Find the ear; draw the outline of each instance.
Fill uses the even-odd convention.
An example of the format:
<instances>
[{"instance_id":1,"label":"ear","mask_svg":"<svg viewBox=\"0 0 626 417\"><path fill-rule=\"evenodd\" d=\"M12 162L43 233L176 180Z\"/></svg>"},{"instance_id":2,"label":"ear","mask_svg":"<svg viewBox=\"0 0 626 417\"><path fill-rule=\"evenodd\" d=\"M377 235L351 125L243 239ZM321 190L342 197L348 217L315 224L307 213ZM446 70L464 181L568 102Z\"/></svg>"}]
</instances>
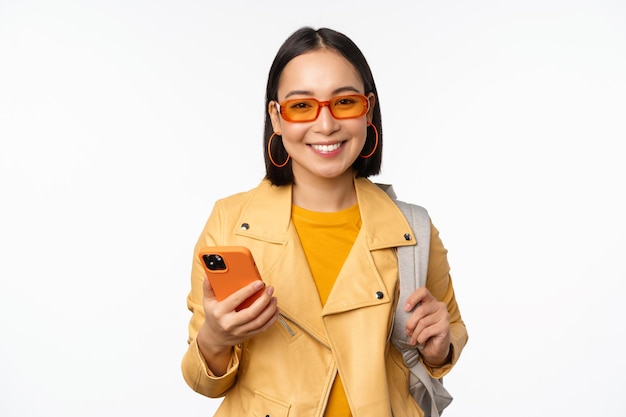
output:
<instances>
[{"instance_id":1,"label":"ear","mask_svg":"<svg viewBox=\"0 0 626 417\"><path fill-rule=\"evenodd\" d=\"M367 98L369 102L369 107L368 111L366 115L367 117L367 121L372 124L374 108L376 103L376 97L374 93L370 92L367 96Z\"/></svg>"},{"instance_id":2,"label":"ear","mask_svg":"<svg viewBox=\"0 0 626 417\"><path fill-rule=\"evenodd\" d=\"M280 131L281 133L281 122L279 112L277 107L277 103L274 101L270 101L268 107L268 113L272 124L273 130L279 134Z\"/></svg>"}]
</instances>

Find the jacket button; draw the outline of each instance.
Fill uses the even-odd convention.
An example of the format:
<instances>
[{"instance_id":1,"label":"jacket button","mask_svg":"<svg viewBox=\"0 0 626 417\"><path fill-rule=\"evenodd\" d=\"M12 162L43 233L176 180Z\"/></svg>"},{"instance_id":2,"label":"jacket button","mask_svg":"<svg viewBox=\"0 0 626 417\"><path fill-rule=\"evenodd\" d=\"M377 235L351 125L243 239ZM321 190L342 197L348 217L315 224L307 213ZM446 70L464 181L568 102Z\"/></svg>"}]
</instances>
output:
<instances>
[{"instance_id":1,"label":"jacket button","mask_svg":"<svg viewBox=\"0 0 626 417\"><path fill-rule=\"evenodd\" d=\"M376 294L376 298L378 299L382 299L384 296L383 292L379 291L377 291Z\"/></svg>"},{"instance_id":2,"label":"jacket button","mask_svg":"<svg viewBox=\"0 0 626 417\"><path fill-rule=\"evenodd\" d=\"M411 235L409 233L405 233L404 236L405 240L410 241L411 239Z\"/></svg>"},{"instance_id":3,"label":"jacket button","mask_svg":"<svg viewBox=\"0 0 626 417\"><path fill-rule=\"evenodd\" d=\"M244 230L244 231L249 229L250 227L248 223L242 223L241 225L241 229Z\"/></svg>"}]
</instances>

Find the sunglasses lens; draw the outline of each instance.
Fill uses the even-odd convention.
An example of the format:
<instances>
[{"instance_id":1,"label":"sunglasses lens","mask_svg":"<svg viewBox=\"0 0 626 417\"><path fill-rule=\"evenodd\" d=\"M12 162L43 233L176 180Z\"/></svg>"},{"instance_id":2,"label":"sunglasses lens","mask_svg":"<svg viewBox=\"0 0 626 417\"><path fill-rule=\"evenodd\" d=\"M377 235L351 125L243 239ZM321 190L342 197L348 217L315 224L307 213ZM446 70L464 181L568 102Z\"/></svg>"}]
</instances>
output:
<instances>
[{"instance_id":1,"label":"sunglasses lens","mask_svg":"<svg viewBox=\"0 0 626 417\"><path fill-rule=\"evenodd\" d=\"M281 105L281 110L284 118L289 121L296 122L302 122L315 120L317 117L319 105L317 101L313 99L299 99L297 100L289 100Z\"/></svg>"},{"instance_id":2,"label":"sunglasses lens","mask_svg":"<svg viewBox=\"0 0 626 417\"><path fill-rule=\"evenodd\" d=\"M291 122L308 122L316 120L319 114L320 106L328 106L334 118L339 119L357 118L365 114L368 109L368 102L366 97L361 95L347 95L345 96L338 96L333 98L329 101L321 104L316 99L310 98L288 100L280 104L280 111L284 119Z\"/></svg>"},{"instance_id":3,"label":"sunglasses lens","mask_svg":"<svg viewBox=\"0 0 626 417\"><path fill-rule=\"evenodd\" d=\"M333 116L338 119L353 118L362 116L367 110L367 103L363 96L357 95L352 95L348 96L342 96L333 98L330 104Z\"/></svg>"}]
</instances>

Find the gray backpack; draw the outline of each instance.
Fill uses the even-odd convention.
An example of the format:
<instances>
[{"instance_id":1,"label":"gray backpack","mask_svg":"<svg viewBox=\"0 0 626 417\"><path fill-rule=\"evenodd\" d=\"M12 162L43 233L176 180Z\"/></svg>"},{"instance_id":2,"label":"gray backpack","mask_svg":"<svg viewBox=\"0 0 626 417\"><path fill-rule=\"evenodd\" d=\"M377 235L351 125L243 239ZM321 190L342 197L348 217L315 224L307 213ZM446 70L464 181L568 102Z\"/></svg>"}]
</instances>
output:
<instances>
[{"instance_id":1,"label":"gray backpack","mask_svg":"<svg viewBox=\"0 0 626 417\"><path fill-rule=\"evenodd\" d=\"M398 200L391 185L376 184L391 197L401 210L411 226L416 238L417 244L413 246L398 247L398 261L400 288L399 300L403 300L418 288L426 284L430 244L430 218L427 211L423 207ZM400 303L395 312L392 336L392 341L403 357L405 364L410 372L410 383L409 389L413 397L424 412L426 417L439 417L445 408L451 403L453 398L443 386L443 380L431 377L419 359L419 350L414 346L409 345L405 333L405 324L411 313L405 312Z\"/></svg>"}]
</instances>

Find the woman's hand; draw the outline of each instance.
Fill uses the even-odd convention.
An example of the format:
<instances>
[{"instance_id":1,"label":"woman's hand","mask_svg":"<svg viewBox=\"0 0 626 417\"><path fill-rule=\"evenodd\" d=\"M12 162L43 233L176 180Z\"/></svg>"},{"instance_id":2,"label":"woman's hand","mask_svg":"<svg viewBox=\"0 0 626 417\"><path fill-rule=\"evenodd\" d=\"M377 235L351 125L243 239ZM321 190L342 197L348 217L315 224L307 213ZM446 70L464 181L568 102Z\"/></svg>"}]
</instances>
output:
<instances>
[{"instance_id":1,"label":"woman's hand","mask_svg":"<svg viewBox=\"0 0 626 417\"><path fill-rule=\"evenodd\" d=\"M239 311L235 310L241 303L264 287L266 285L261 281L256 281L238 290L222 301L218 301L206 277L203 284L203 303L205 315L205 320L198 333L197 340L200 350L208 366L215 375L219 376L225 374L232 352L232 347L249 338L265 331L275 323L279 314L276 297L272 297L274 287L267 287L265 292L250 306Z\"/></svg>"},{"instance_id":2,"label":"woman's hand","mask_svg":"<svg viewBox=\"0 0 626 417\"><path fill-rule=\"evenodd\" d=\"M406 323L406 335L410 338L409 343L412 345L422 345L420 352L426 364L434 367L443 365L449 360L450 352L450 317L445 303L437 300L426 287L420 287L408 297L404 309L406 312L413 311Z\"/></svg>"}]
</instances>

